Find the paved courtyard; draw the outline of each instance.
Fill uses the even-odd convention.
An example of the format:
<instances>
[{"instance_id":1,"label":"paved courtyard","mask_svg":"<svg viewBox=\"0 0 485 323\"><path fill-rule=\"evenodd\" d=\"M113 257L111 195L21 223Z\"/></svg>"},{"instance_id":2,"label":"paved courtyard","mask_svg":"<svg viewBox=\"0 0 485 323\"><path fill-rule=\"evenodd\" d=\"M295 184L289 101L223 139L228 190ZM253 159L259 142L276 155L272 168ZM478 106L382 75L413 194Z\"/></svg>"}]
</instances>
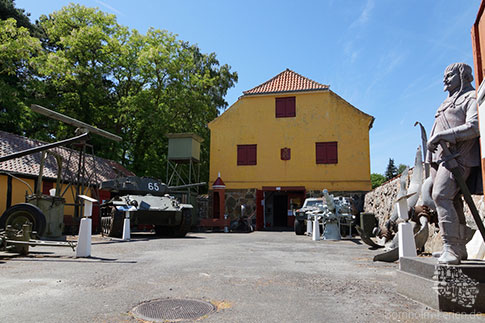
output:
<instances>
[{"instance_id":1,"label":"paved courtyard","mask_svg":"<svg viewBox=\"0 0 485 323\"><path fill-rule=\"evenodd\" d=\"M150 234L136 234L130 243L96 236L92 248L92 258L76 259L70 248L34 247L28 257L13 257L0 254L0 322L137 322L130 311L139 303L155 299L187 299L211 302L217 307L217 311L202 318L200 322L424 322L442 322L485 321L485 315L464 316L441 313L401 296L395 292L397 264L377 263L371 262L375 252L358 240L326 241L313 242L307 236L297 236L292 232L255 232L250 234L190 233L185 239L158 239Z\"/></svg>"}]
</instances>

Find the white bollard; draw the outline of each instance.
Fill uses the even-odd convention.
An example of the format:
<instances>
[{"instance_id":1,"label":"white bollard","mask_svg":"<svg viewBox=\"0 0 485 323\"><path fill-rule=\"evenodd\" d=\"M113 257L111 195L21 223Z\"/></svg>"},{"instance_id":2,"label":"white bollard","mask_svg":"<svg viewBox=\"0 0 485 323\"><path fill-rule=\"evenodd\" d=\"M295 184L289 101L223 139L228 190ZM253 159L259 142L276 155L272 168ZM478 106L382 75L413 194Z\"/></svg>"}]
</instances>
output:
<instances>
[{"instance_id":1,"label":"white bollard","mask_svg":"<svg viewBox=\"0 0 485 323\"><path fill-rule=\"evenodd\" d=\"M130 218L131 212L135 211L138 209L134 206L123 205L119 205L115 207L117 210L125 213L125 217L123 225L122 240L125 241L130 241L131 237L130 220Z\"/></svg>"},{"instance_id":2,"label":"white bollard","mask_svg":"<svg viewBox=\"0 0 485 323\"><path fill-rule=\"evenodd\" d=\"M397 200L397 204L396 206L398 210L399 218L407 222L400 223L399 223L398 227L399 249L399 258L406 257L417 257L416 247L414 237L413 228L412 224L406 221L409 219L408 212L408 207L407 198L415 194L414 193L406 195L402 196Z\"/></svg>"},{"instance_id":3,"label":"white bollard","mask_svg":"<svg viewBox=\"0 0 485 323\"><path fill-rule=\"evenodd\" d=\"M83 195L78 195L84 203L84 218L81 219L78 237L78 240L76 248L76 258L81 257L91 257L91 242L92 230L91 232L92 224L92 220L90 219L92 211L93 202L97 202L97 200L87 196Z\"/></svg>"},{"instance_id":4,"label":"white bollard","mask_svg":"<svg viewBox=\"0 0 485 323\"><path fill-rule=\"evenodd\" d=\"M78 236L78 240L76 248L76 258L83 257L91 257L91 232L92 220L89 218L82 218L80 223L80 227Z\"/></svg>"},{"instance_id":5,"label":"white bollard","mask_svg":"<svg viewBox=\"0 0 485 323\"><path fill-rule=\"evenodd\" d=\"M417 257L416 247L414 237L412 224L408 222L403 223L399 223L398 233L399 235L399 258L406 257Z\"/></svg>"},{"instance_id":6,"label":"white bollard","mask_svg":"<svg viewBox=\"0 0 485 323\"><path fill-rule=\"evenodd\" d=\"M312 240L315 241L319 241L320 239L319 222L317 218L317 216L315 216L313 222L313 227Z\"/></svg>"},{"instance_id":7,"label":"white bollard","mask_svg":"<svg viewBox=\"0 0 485 323\"><path fill-rule=\"evenodd\" d=\"M126 241L130 241L131 236L130 225L130 211L126 211L125 214L124 225L123 227L122 240Z\"/></svg>"}]
</instances>

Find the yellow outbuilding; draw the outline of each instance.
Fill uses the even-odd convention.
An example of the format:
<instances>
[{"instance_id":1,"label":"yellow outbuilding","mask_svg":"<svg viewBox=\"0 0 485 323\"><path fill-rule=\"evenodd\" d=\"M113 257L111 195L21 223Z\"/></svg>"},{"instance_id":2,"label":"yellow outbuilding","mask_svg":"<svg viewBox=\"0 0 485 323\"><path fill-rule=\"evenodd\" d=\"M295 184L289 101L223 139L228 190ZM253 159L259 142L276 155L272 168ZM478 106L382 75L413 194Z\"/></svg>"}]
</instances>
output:
<instances>
[{"instance_id":1,"label":"yellow outbuilding","mask_svg":"<svg viewBox=\"0 0 485 323\"><path fill-rule=\"evenodd\" d=\"M369 131L373 124L374 118L356 108L330 90L328 85L323 85L287 69L266 82L247 91L235 103L216 119L209 123L211 134L210 157L210 183L215 182L219 174L226 186L225 197L226 204L224 212L232 218L237 218L240 214L240 205L245 205L246 214L256 219L256 229L291 226L293 222L292 210L301 206L305 197L319 195L323 189L339 194L358 195L371 189L370 172ZM221 214L214 204L212 214Z\"/></svg>"}]
</instances>

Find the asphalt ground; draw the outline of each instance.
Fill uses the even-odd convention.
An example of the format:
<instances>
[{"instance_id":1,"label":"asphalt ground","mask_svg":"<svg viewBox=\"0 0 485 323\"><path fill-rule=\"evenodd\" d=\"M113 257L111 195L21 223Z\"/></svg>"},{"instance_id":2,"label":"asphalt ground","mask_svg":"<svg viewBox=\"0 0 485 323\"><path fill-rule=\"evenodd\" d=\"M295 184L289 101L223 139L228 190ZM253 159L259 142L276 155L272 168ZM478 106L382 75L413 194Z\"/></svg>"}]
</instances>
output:
<instances>
[{"instance_id":1,"label":"asphalt ground","mask_svg":"<svg viewBox=\"0 0 485 323\"><path fill-rule=\"evenodd\" d=\"M140 322L130 311L141 302L157 299L187 299L211 302L218 310L199 319L202 323L217 322L454 322L485 321L484 315L458 315L440 312L396 294L396 283L397 263L376 263L371 260L378 251L371 250L357 239L336 241L313 241L307 236L297 236L292 232L254 232L249 234L193 233L182 239L161 239L149 234L135 234L129 242L93 236L92 258L76 258L72 249L55 247L34 247L28 256L10 256L0 252L0 322Z\"/></svg>"}]
</instances>

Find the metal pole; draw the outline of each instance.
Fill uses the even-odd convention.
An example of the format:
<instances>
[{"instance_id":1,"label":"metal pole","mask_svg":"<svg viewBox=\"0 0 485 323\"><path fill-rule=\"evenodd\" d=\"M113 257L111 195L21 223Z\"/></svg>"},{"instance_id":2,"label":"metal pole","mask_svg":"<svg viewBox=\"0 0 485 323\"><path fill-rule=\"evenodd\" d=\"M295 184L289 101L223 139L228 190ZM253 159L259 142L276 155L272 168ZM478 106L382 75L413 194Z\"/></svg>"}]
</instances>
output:
<instances>
[{"instance_id":1,"label":"metal pole","mask_svg":"<svg viewBox=\"0 0 485 323\"><path fill-rule=\"evenodd\" d=\"M49 144L32 148L18 152L4 156L0 157L0 162L2 162L21 157L52 148L60 146L77 141L84 139L88 137L88 133L83 133L83 134L75 137Z\"/></svg>"}]
</instances>

